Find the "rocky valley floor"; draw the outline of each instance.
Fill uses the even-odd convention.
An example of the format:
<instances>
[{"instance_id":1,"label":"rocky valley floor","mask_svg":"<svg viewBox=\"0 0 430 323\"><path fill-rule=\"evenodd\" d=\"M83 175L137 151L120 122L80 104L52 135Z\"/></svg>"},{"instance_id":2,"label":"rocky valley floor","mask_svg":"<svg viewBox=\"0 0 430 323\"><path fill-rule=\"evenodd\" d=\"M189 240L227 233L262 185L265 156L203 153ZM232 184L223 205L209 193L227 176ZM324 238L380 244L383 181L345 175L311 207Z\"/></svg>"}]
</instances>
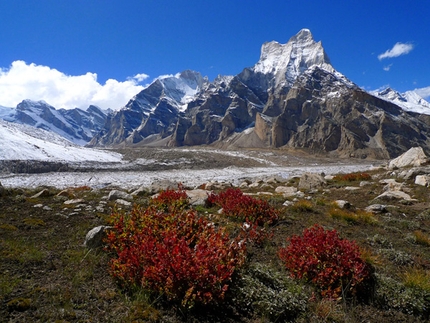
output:
<instances>
[{"instance_id":1,"label":"rocky valley floor","mask_svg":"<svg viewBox=\"0 0 430 323\"><path fill-rule=\"evenodd\" d=\"M88 179L103 172L115 177L113 169L103 171L81 170L77 172L40 174L2 174L0 192L0 322L427 322L430 314L430 203L428 185L416 178L425 179L430 172L429 167L420 167L389 170L383 167L371 168L371 163L360 161L341 161L295 156L277 151L203 152L192 150L167 151L155 149L144 152L132 151L125 154L124 166L143 167L126 171L122 169L115 181L104 179L92 186ZM123 290L109 274L108 263L111 255L99 249L88 249L83 244L87 232L94 227L107 224L113 208L128 212L135 204L146 205L153 194L179 180L178 173L187 174L183 179L192 205L199 215L227 228L233 235L242 224L226 219L217 208L205 206L204 199L210 191L222 191L234 185L256 198L266 199L279 213L279 221L268 228L274 235L262 245L250 245L247 256L248 265L239 273L239 283L232 285L224 303L215 308L202 308L189 312L140 290ZM336 229L342 238L356 241L373 270L374 283L366 297L329 301L320 297L312 284L290 279L278 256L278 251L292 235L297 235L317 223L328 229ZM343 176L317 176L317 180L302 184L299 178L305 171L330 174L343 173ZM50 178L45 182L33 178ZM72 180L81 176L87 180ZM174 175L163 177L163 172Z\"/></svg>"}]
</instances>

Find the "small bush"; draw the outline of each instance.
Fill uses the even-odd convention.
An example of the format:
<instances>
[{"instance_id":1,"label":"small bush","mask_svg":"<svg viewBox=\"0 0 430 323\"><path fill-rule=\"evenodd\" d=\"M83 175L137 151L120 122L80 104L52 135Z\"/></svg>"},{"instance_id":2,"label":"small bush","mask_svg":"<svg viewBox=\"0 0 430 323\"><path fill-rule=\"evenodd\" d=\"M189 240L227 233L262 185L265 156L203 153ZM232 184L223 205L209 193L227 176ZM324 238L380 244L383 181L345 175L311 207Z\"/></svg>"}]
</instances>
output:
<instances>
[{"instance_id":1,"label":"small bush","mask_svg":"<svg viewBox=\"0 0 430 323\"><path fill-rule=\"evenodd\" d=\"M185 209L189 204L189 199L182 185L183 184L178 184L178 190L168 190L162 191L155 197L150 201L150 204L155 206L160 209L165 210L171 209L172 210L178 210Z\"/></svg>"},{"instance_id":2,"label":"small bush","mask_svg":"<svg viewBox=\"0 0 430 323\"><path fill-rule=\"evenodd\" d=\"M223 208L223 213L227 216L234 218L261 226L273 224L278 220L278 213L266 200L256 199L248 195L244 195L240 189L231 189L231 188L217 194L211 193L208 197L207 202L208 206L217 205Z\"/></svg>"},{"instance_id":3,"label":"small bush","mask_svg":"<svg viewBox=\"0 0 430 323\"><path fill-rule=\"evenodd\" d=\"M195 211L178 210L165 212L153 206L146 209L134 207L129 216L113 212L112 217L113 229L108 233L107 242L110 250L116 254L115 258L111 260L111 274L126 286L140 286L158 294L166 296L168 300L179 301L184 308L190 308L197 304L207 304L221 301L229 287L234 273L244 263L245 255L245 245L236 239L232 241L224 230L216 228L205 219L197 216Z\"/></svg>"},{"instance_id":4,"label":"small bush","mask_svg":"<svg viewBox=\"0 0 430 323\"><path fill-rule=\"evenodd\" d=\"M359 249L355 242L343 239L341 239L335 230L329 231L325 231L319 224L304 230L302 236L294 236L286 240L290 243L287 247L280 249L279 255L292 277L306 280L311 282L319 288L322 296L335 299L346 294L355 293L358 286L370 278L370 267L362 260Z\"/></svg>"},{"instance_id":5,"label":"small bush","mask_svg":"<svg viewBox=\"0 0 430 323\"><path fill-rule=\"evenodd\" d=\"M350 173L348 174L342 174L336 175L333 179L333 180L338 181L345 181L349 182L358 181L367 181L372 179L371 175L367 173Z\"/></svg>"}]
</instances>

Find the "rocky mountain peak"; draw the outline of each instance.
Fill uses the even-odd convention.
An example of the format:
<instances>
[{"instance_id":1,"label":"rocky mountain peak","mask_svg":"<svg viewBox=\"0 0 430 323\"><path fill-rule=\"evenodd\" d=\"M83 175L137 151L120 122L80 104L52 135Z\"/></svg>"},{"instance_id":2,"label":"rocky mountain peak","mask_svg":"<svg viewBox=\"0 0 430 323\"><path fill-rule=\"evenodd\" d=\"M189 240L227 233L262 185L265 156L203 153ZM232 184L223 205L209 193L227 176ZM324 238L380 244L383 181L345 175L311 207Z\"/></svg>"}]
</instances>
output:
<instances>
[{"instance_id":1,"label":"rocky mountain peak","mask_svg":"<svg viewBox=\"0 0 430 323\"><path fill-rule=\"evenodd\" d=\"M281 44L275 41L265 43L262 47L260 59L252 69L256 73L260 73L274 76L269 84L271 87L289 87L293 84L297 77L313 65L316 65L331 72L334 71L329 59L322 46L321 42L315 42L311 33L308 29L302 29L285 44Z\"/></svg>"}]
</instances>

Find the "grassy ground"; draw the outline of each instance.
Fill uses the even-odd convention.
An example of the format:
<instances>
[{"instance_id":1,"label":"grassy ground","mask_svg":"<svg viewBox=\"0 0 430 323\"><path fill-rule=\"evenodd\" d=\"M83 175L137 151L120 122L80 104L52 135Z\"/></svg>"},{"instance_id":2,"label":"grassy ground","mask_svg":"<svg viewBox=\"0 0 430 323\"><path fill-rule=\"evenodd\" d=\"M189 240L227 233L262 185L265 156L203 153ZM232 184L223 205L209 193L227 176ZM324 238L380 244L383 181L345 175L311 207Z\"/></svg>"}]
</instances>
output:
<instances>
[{"instance_id":1,"label":"grassy ground","mask_svg":"<svg viewBox=\"0 0 430 323\"><path fill-rule=\"evenodd\" d=\"M383 170L374 172L369 185L360 187L359 181L332 180L325 189L306 193L306 198L295 202L290 206L284 207L285 198L275 194L266 198L282 213L279 222L271 228L274 237L262 246L250 247L248 254L248 265L238 276L227 297L225 304L188 313L142 290L128 291L122 290L109 275L108 268L109 255L102 251L88 250L83 245L85 234L95 226L105 224L113 204L103 198L109 191L90 190L86 188L71 189L63 196L57 196L58 190L49 187L43 197L31 198L38 190L9 189L0 199L0 322L259 322L428 322L430 310L430 202L428 189L406 181L409 193L418 202L390 201L386 213L372 215L358 211L372 204L373 199L381 193L383 186L378 179L390 177ZM285 245L286 237L299 233L316 223L338 231L342 238L355 240L362 249L366 260L373 265L375 283L372 291L363 299L343 299L337 302L320 299L311 285L290 279L277 256L279 248ZM197 208L202 217L210 215L212 220L235 230L235 224L217 214L215 209ZM354 206L350 212L333 207L333 200L346 200ZM63 204L70 198L83 200L74 204ZM135 203L145 203L147 196L135 198ZM254 190L274 192L274 187ZM361 188L357 190L346 190L347 185ZM289 185L297 185L293 180Z\"/></svg>"}]
</instances>

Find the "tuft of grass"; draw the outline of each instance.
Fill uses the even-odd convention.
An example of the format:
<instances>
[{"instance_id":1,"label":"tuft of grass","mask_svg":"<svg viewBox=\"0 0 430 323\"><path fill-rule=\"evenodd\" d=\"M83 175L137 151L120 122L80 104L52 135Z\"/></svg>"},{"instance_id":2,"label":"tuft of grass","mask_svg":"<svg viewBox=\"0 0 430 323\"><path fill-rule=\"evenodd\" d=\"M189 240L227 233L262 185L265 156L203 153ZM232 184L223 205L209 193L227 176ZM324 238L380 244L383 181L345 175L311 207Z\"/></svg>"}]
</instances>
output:
<instances>
[{"instance_id":1,"label":"tuft of grass","mask_svg":"<svg viewBox=\"0 0 430 323\"><path fill-rule=\"evenodd\" d=\"M41 219L28 217L23 220L23 223L31 227L36 227L45 226L45 222Z\"/></svg>"},{"instance_id":2,"label":"tuft of grass","mask_svg":"<svg viewBox=\"0 0 430 323\"><path fill-rule=\"evenodd\" d=\"M406 287L418 289L423 291L427 293L430 293L430 271L412 267L406 270L403 275L403 280L404 284Z\"/></svg>"},{"instance_id":3,"label":"tuft of grass","mask_svg":"<svg viewBox=\"0 0 430 323\"><path fill-rule=\"evenodd\" d=\"M430 245L430 237L421 231L419 230L415 231L414 231L413 235L414 235L416 243L421 245L429 247Z\"/></svg>"},{"instance_id":4,"label":"tuft of grass","mask_svg":"<svg viewBox=\"0 0 430 323\"><path fill-rule=\"evenodd\" d=\"M304 212L302 213L307 213L314 212L315 210L315 208L312 202L307 200L299 200L293 205L289 208L291 211L299 213Z\"/></svg>"},{"instance_id":5,"label":"tuft of grass","mask_svg":"<svg viewBox=\"0 0 430 323\"><path fill-rule=\"evenodd\" d=\"M0 224L0 229L2 229L8 231L15 231L19 229L15 226L10 224Z\"/></svg>"},{"instance_id":6,"label":"tuft of grass","mask_svg":"<svg viewBox=\"0 0 430 323\"><path fill-rule=\"evenodd\" d=\"M377 219L375 217L372 213L363 211L361 210L357 210L356 212L352 212L347 210L341 209L334 207L332 207L328 212L329 216L330 216L334 219L341 220L346 222L350 224L373 224L377 223Z\"/></svg>"}]
</instances>

